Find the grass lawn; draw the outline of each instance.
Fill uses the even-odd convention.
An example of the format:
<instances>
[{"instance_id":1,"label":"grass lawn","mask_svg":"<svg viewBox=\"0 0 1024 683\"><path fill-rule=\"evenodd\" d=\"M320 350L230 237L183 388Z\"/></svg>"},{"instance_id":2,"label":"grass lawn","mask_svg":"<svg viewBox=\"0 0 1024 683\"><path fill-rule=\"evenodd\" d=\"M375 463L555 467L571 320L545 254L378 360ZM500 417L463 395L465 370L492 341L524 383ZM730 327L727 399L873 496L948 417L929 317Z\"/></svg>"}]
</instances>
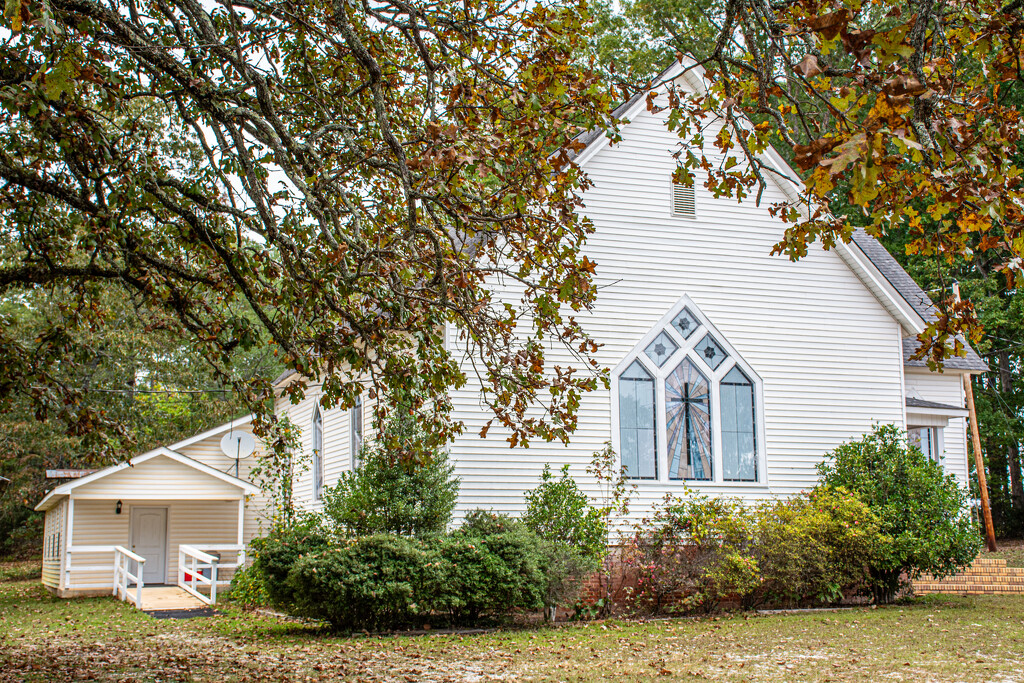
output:
<instances>
[{"instance_id":1,"label":"grass lawn","mask_svg":"<svg viewBox=\"0 0 1024 683\"><path fill-rule=\"evenodd\" d=\"M64 600L52 599L36 582L20 580L0 583L0 681L292 681L315 680L402 681L633 681L657 678L688 681L1024 681L1024 597L929 597L894 607L761 616L743 615L701 620L607 621L551 628L512 629L480 634L339 638L312 627L225 609L223 616L182 621L155 620L111 598Z\"/></svg>"},{"instance_id":2,"label":"grass lawn","mask_svg":"<svg viewBox=\"0 0 1024 683\"><path fill-rule=\"evenodd\" d=\"M1024 567L1024 540L1018 539L1007 540L1003 539L998 542L998 551L994 553L984 552L980 557L999 558L1006 559L1008 567Z\"/></svg>"}]
</instances>

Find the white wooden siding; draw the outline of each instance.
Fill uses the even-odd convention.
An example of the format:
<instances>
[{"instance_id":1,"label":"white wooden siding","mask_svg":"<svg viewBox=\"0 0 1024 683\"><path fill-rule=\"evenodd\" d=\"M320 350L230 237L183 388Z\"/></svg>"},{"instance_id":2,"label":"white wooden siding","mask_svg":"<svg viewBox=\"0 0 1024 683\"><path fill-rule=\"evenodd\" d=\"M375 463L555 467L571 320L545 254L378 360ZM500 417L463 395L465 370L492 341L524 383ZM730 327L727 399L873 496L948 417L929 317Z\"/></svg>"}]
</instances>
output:
<instances>
[{"instance_id":1,"label":"white wooden siding","mask_svg":"<svg viewBox=\"0 0 1024 683\"><path fill-rule=\"evenodd\" d=\"M65 553L67 501L63 500L45 512L44 521L44 551L42 563L42 574L41 581L43 585L54 589L59 588L61 568Z\"/></svg>"},{"instance_id":2,"label":"white wooden siding","mask_svg":"<svg viewBox=\"0 0 1024 683\"><path fill-rule=\"evenodd\" d=\"M958 407L964 407L965 403L962 374L954 371L939 373L920 368L907 367L905 375L907 394L921 399ZM944 450L942 463L947 472L954 474L962 486L967 486L969 481L968 455L966 430L968 421L963 417L951 417L943 431L943 442ZM914 422L914 418L908 418L908 422Z\"/></svg>"},{"instance_id":3,"label":"white wooden siding","mask_svg":"<svg viewBox=\"0 0 1024 683\"><path fill-rule=\"evenodd\" d=\"M752 498L792 494L815 485L816 465L827 451L870 430L875 422L903 423L900 326L837 255L812 246L807 257L796 263L770 253L785 227L767 214L769 205L784 198L776 187L767 188L760 208L752 200L715 199L702 185L696 188L696 219L673 218L669 202L675 138L663 125L663 116L644 112L623 130L623 142L598 152L585 168L596 186L585 195L586 213L594 222L596 233L588 238L586 253L597 265L598 302L594 313L578 317L602 347L597 358L603 366L614 367L682 295L688 295L763 379L767 478L759 487L736 484L699 485L700 490ZM451 447L462 484L459 512L482 506L512 512L522 510L524 492L537 484L543 464L568 464L593 495L598 494L584 470L592 454L611 438L611 393L602 389L585 396L579 411L579 425L569 445L535 443L528 448L509 449L500 430L492 430L485 441L476 436L488 416L480 404L478 389L471 384L453 395L457 418L466 421L466 433ZM683 483L638 481L638 514L669 491L681 492ZM553 344L547 360L551 364L572 362L569 355Z\"/></svg>"},{"instance_id":4,"label":"white wooden siding","mask_svg":"<svg viewBox=\"0 0 1024 683\"><path fill-rule=\"evenodd\" d=\"M223 433L211 436L187 446L176 449L181 454L198 461L219 471L260 486L261 482L254 480L252 472L263 453L259 440L257 450L253 455L238 461L238 474L236 475L236 460L225 455L219 446ZM247 498L243 535L246 544L268 527L270 511L269 507L271 496L261 489L258 493ZM250 424L235 427L236 431L252 432Z\"/></svg>"},{"instance_id":5,"label":"white wooden siding","mask_svg":"<svg viewBox=\"0 0 1024 683\"><path fill-rule=\"evenodd\" d=\"M286 416L299 431L299 444L294 454L295 467L294 472L293 494L298 504L309 509L322 509L322 501L312 501L312 474L311 470L312 436L311 430L313 409L321 397L320 387L312 384L307 388L305 399L294 405L289 399L277 398L276 409L278 416ZM351 452L351 410L338 408L326 409L321 408L323 423L323 484L325 489L335 485L343 472L350 470L352 465ZM372 437L372 412L375 401L363 397L363 435L364 443Z\"/></svg>"},{"instance_id":6,"label":"white wooden siding","mask_svg":"<svg viewBox=\"0 0 1024 683\"><path fill-rule=\"evenodd\" d=\"M73 522L73 547L119 545L130 547L131 542L130 529L131 511L133 507L167 507L167 583L175 583L177 579L178 546L182 544L217 544L234 545L237 541L238 501L192 500L165 500L155 499L133 500L125 497L122 501L122 514L116 514L114 500L75 500L75 512ZM112 586L113 553L105 552L77 552L72 554L72 568L94 566L103 568L93 571L72 571L70 589ZM235 561L234 553L223 557L224 561Z\"/></svg>"},{"instance_id":7,"label":"white wooden siding","mask_svg":"<svg viewBox=\"0 0 1024 683\"><path fill-rule=\"evenodd\" d=\"M237 498L240 494L239 488L229 483L204 474L189 466L162 455L158 455L144 462L118 471L77 488L72 493L77 498L134 498L161 497L169 499Z\"/></svg>"}]
</instances>

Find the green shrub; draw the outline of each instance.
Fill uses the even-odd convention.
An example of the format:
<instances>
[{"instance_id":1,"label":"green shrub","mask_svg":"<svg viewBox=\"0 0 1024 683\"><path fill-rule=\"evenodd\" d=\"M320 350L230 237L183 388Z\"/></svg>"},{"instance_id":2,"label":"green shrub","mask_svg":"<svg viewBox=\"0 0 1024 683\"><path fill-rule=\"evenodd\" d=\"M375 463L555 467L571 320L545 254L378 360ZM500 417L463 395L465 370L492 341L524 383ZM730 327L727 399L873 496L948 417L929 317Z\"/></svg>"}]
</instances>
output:
<instances>
[{"instance_id":1,"label":"green shrub","mask_svg":"<svg viewBox=\"0 0 1024 683\"><path fill-rule=\"evenodd\" d=\"M832 603L843 599L845 591L863 588L866 584L870 563L884 539L880 534L877 518L862 500L848 490L819 487L806 496L766 502L756 508L755 544L753 551L761 576L760 586L748 598L748 605L765 601L786 606L813 603Z\"/></svg>"},{"instance_id":2,"label":"green shrub","mask_svg":"<svg viewBox=\"0 0 1024 683\"><path fill-rule=\"evenodd\" d=\"M251 609L268 606L272 603L266 586L264 574L251 565L241 569L235 573L231 580L229 596L230 600L245 609Z\"/></svg>"},{"instance_id":3,"label":"green shrub","mask_svg":"<svg viewBox=\"0 0 1024 683\"><path fill-rule=\"evenodd\" d=\"M523 520L525 526L546 541L545 556L545 569L547 585L544 601L548 609L577 602L584 579L599 569L607 552L608 532L606 516L597 508L592 505L587 495L580 490L575 480L569 475L569 465L565 464L561 470L561 477L555 479L548 464L544 466L541 484L526 495L527 508Z\"/></svg>"},{"instance_id":4,"label":"green shrub","mask_svg":"<svg viewBox=\"0 0 1024 683\"><path fill-rule=\"evenodd\" d=\"M596 558L586 556L577 548L567 543L541 538L539 534L528 528L524 521L505 514L478 509L468 512L456 535L485 539L512 533L516 539L523 539L533 546L539 558L538 563L543 575L543 605L548 608L570 605L577 601L583 581L600 567L600 561ZM519 605L520 609L533 609L525 605Z\"/></svg>"},{"instance_id":5,"label":"green shrub","mask_svg":"<svg viewBox=\"0 0 1024 683\"><path fill-rule=\"evenodd\" d=\"M636 601L638 606L647 608L657 613L670 604L670 598L679 598L672 605L684 609L712 610L723 598L746 595L759 585L758 567L751 551L753 530L751 514L739 501L723 497L711 498L689 492L683 497L666 496L662 504L655 507L652 516L635 525L633 535L624 547L623 562L637 573Z\"/></svg>"},{"instance_id":6,"label":"green shrub","mask_svg":"<svg viewBox=\"0 0 1024 683\"><path fill-rule=\"evenodd\" d=\"M546 544L538 536L519 524L514 524L499 532L480 534L480 527L470 526L461 528L451 535L435 540L438 555L444 564L439 573L440 579L435 591L437 605L442 604L456 622L470 624L486 617L497 618L516 610L532 611L543 608L547 586L546 567Z\"/></svg>"},{"instance_id":7,"label":"green shrub","mask_svg":"<svg viewBox=\"0 0 1024 683\"><path fill-rule=\"evenodd\" d=\"M578 487L576 481L569 475L569 464L562 467L560 479L554 477L549 466L545 465L541 476L542 481L539 486L526 494L527 507L523 520L527 527L546 540L565 545L578 551L581 556L599 562L606 552L608 530L600 510L591 505L589 498Z\"/></svg>"},{"instance_id":8,"label":"green shrub","mask_svg":"<svg viewBox=\"0 0 1024 683\"><path fill-rule=\"evenodd\" d=\"M459 534L477 537L488 536L520 528L524 525L521 520L504 513L498 513L491 510L478 509L468 511L459 530Z\"/></svg>"},{"instance_id":9,"label":"green shrub","mask_svg":"<svg viewBox=\"0 0 1024 683\"><path fill-rule=\"evenodd\" d=\"M881 544L871 563L869 581L871 592L878 603L891 601L907 581L925 572L942 575L956 572L972 562L980 549L980 536L968 513L966 491L959 487L953 475L945 475L940 465L928 459L918 449L908 447L905 434L894 426L884 425L857 441L840 446L818 467L822 485L834 488L843 487L857 494L878 519L879 531L888 539Z\"/></svg>"},{"instance_id":10,"label":"green shrub","mask_svg":"<svg viewBox=\"0 0 1024 683\"><path fill-rule=\"evenodd\" d=\"M547 589L546 543L515 520L482 514L473 517L491 520L448 535L410 537L382 534L327 541L325 536L279 531L264 541L256 566L269 589L271 579L284 584L271 592L273 603L295 615L326 621L339 630L381 630L417 625L440 616L458 623L472 625L485 619L496 620L516 610L534 610L542 608ZM288 543L300 544L285 552Z\"/></svg>"},{"instance_id":11,"label":"green shrub","mask_svg":"<svg viewBox=\"0 0 1024 683\"><path fill-rule=\"evenodd\" d=\"M300 559L312 553L317 553L329 547L331 542L327 534L323 529L319 517L315 515L306 515L297 518L289 524L280 524L271 529L265 537L254 539L250 545L253 551L253 562L249 570L260 577L252 580L259 581L265 589L270 604L280 609L289 610L296 598L287 581L291 569Z\"/></svg>"},{"instance_id":12,"label":"green shrub","mask_svg":"<svg viewBox=\"0 0 1024 683\"><path fill-rule=\"evenodd\" d=\"M288 587L294 597L293 612L301 616L327 621L338 630L369 629L391 629L407 625L431 612L434 608L432 591L438 581L434 574L439 567L436 555L416 540L392 535L373 535L342 541L339 545L304 556L296 561L287 578Z\"/></svg>"},{"instance_id":13,"label":"green shrub","mask_svg":"<svg viewBox=\"0 0 1024 683\"><path fill-rule=\"evenodd\" d=\"M429 447L407 410L399 408L393 411L384 426L378 441L365 445L360 454L360 467L344 473L335 486L324 491L325 515L341 529L353 535L365 535L387 533L409 536L443 532L449 524L458 497L459 483L453 476L453 469L444 450Z\"/></svg>"}]
</instances>

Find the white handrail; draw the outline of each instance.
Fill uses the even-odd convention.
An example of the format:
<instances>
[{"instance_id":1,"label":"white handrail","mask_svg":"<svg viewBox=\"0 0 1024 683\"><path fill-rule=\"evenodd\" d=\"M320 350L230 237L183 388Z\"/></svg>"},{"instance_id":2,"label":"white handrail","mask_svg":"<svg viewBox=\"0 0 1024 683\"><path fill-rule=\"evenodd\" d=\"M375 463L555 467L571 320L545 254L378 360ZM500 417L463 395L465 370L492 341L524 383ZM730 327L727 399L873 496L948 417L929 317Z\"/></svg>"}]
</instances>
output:
<instances>
[{"instance_id":1,"label":"white handrail","mask_svg":"<svg viewBox=\"0 0 1024 683\"><path fill-rule=\"evenodd\" d=\"M208 604L215 604L218 582L218 572L219 558L200 550L194 546L181 544L179 548L178 577L178 586ZM204 595L199 589L199 585L209 586L210 590L209 596ZM210 569L210 576L205 576L200 573L205 569Z\"/></svg>"},{"instance_id":2,"label":"white handrail","mask_svg":"<svg viewBox=\"0 0 1024 683\"><path fill-rule=\"evenodd\" d=\"M138 555L122 546L114 546L114 580L113 595L124 601L131 600L137 608L142 609L142 592L144 585L143 579L145 558ZM129 561L136 562L138 575L133 575L129 570ZM128 590L129 579L135 583L136 593L133 597Z\"/></svg>"}]
</instances>

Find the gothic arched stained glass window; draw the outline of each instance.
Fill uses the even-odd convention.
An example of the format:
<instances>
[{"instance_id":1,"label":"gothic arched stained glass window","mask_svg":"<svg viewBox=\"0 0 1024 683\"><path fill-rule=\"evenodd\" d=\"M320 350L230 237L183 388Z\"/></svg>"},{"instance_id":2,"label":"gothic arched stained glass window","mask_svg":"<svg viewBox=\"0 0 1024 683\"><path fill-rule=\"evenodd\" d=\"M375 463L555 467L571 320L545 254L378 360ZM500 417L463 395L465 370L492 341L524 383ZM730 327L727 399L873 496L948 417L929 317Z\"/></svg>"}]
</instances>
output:
<instances>
[{"instance_id":1,"label":"gothic arched stained glass window","mask_svg":"<svg viewBox=\"0 0 1024 683\"><path fill-rule=\"evenodd\" d=\"M714 482L764 483L763 453L758 434L758 402L760 398L760 380L738 354L686 296L619 365L626 368L617 376L618 404L618 449L625 474L631 478Z\"/></svg>"}]
</instances>

